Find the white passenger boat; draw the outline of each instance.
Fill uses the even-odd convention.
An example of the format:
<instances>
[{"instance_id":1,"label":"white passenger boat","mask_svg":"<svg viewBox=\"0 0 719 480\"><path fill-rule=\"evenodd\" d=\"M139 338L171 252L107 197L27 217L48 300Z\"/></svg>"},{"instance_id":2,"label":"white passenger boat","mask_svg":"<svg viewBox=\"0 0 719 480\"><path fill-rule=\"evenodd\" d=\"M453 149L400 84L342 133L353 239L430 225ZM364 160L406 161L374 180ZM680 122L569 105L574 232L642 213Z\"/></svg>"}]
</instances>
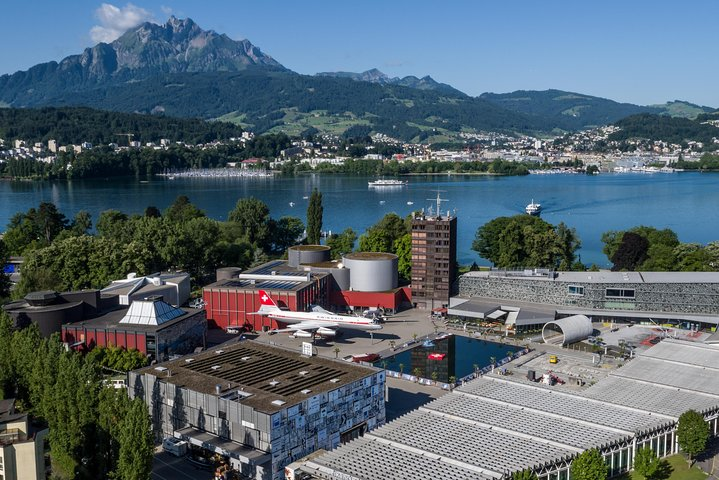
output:
<instances>
[{"instance_id":1,"label":"white passenger boat","mask_svg":"<svg viewBox=\"0 0 719 480\"><path fill-rule=\"evenodd\" d=\"M539 216L541 212L541 204L537 203L536 204L532 198L532 202L526 206L525 211L528 214L534 216Z\"/></svg>"}]
</instances>

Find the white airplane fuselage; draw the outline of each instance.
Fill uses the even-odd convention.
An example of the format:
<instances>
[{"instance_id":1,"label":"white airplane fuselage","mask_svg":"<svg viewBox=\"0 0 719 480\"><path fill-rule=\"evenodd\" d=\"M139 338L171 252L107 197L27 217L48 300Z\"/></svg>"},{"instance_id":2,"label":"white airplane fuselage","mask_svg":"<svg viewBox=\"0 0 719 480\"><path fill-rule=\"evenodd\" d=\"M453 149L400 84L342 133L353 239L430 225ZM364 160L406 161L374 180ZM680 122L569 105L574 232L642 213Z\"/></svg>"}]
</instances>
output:
<instances>
[{"instance_id":1,"label":"white airplane fuselage","mask_svg":"<svg viewBox=\"0 0 719 480\"><path fill-rule=\"evenodd\" d=\"M307 322L315 323L320 325L324 324L336 328L341 328L363 330L381 330L382 326L362 317L356 317L316 312L299 312L280 310L282 311L270 313L267 316L281 323L292 324Z\"/></svg>"}]
</instances>

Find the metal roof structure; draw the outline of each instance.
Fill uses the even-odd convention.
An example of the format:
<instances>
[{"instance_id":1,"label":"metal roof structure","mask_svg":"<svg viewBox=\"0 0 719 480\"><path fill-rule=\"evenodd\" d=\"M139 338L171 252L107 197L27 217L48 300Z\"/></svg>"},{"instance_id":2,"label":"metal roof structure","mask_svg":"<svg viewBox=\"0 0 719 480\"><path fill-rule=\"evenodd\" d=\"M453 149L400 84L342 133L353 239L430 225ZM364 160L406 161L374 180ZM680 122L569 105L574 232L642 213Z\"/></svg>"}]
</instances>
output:
<instances>
[{"instance_id":1,"label":"metal roof structure","mask_svg":"<svg viewBox=\"0 0 719 480\"><path fill-rule=\"evenodd\" d=\"M339 388L359 379L368 377L378 372L375 368L317 356L303 357L299 352L263 344L248 339L234 344L225 345L190 356L137 370L138 374L149 374L157 377L160 381L177 385L202 393L220 396L237 395L239 390L244 398L241 402L263 412L273 413L281 409L284 404L294 405L314 396ZM216 392L219 385L221 392Z\"/></svg>"},{"instance_id":2,"label":"metal roof structure","mask_svg":"<svg viewBox=\"0 0 719 480\"><path fill-rule=\"evenodd\" d=\"M691 408L702 411L719 409L719 346L701 345L675 340L665 340L582 392L564 390L519 379L489 375L473 380L445 395L337 449L306 462L302 469L321 479L347 478L368 480L431 479L495 479L525 468L539 470L553 464L567 464L578 453L590 448L611 449L618 446L631 444L635 437L672 428L680 414Z\"/></svg>"},{"instance_id":3,"label":"metal roof structure","mask_svg":"<svg viewBox=\"0 0 719 480\"><path fill-rule=\"evenodd\" d=\"M594 332L591 320L586 315L574 315L572 316L550 321L545 324L542 330L542 337L545 343L555 343L553 340L561 337L559 344L564 345L574 343L585 339ZM550 332L560 333L553 338L548 336Z\"/></svg>"},{"instance_id":4,"label":"metal roof structure","mask_svg":"<svg viewBox=\"0 0 719 480\"><path fill-rule=\"evenodd\" d=\"M546 272L546 274L540 274L532 270L524 272L520 271L500 271L474 271L463 274L472 277L479 277L502 276L534 280L538 281L594 283L598 284L607 283L615 284L624 283L630 284L649 283L709 283L714 284L719 283L719 272L613 272L609 271L591 272Z\"/></svg>"},{"instance_id":5,"label":"metal roof structure","mask_svg":"<svg viewBox=\"0 0 719 480\"><path fill-rule=\"evenodd\" d=\"M186 315L185 311L168 304L161 300L156 299L154 300L139 300L133 301L126 313L119 322L121 324L147 325L158 326L177 318Z\"/></svg>"}]
</instances>

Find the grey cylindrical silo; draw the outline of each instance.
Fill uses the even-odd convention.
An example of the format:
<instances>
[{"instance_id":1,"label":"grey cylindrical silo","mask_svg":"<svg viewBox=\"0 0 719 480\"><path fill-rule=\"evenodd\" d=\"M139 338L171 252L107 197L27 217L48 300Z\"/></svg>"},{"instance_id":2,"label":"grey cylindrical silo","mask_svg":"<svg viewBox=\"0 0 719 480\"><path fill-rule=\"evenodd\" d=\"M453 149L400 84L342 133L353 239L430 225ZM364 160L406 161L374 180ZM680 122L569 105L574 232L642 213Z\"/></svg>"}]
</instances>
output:
<instances>
[{"instance_id":1,"label":"grey cylindrical silo","mask_svg":"<svg viewBox=\"0 0 719 480\"><path fill-rule=\"evenodd\" d=\"M330 260L330 247L323 245L296 245L288 248L288 266L296 268L303 264L309 264L325 262Z\"/></svg>"},{"instance_id":2,"label":"grey cylindrical silo","mask_svg":"<svg viewBox=\"0 0 719 480\"><path fill-rule=\"evenodd\" d=\"M374 252L357 252L348 254L343 257L343 265L350 270L350 290L371 292L386 291L397 288L398 282L398 257L392 253Z\"/></svg>"},{"instance_id":3,"label":"grey cylindrical silo","mask_svg":"<svg viewBox=\"0 0 719 480\"><path fill-rule=\"evenodd\" d=\"M216 281L227 280L234 278L237 278L242 271L242 269L238 267L225 267L216 269Z\"/></svg>"}]
</instances>

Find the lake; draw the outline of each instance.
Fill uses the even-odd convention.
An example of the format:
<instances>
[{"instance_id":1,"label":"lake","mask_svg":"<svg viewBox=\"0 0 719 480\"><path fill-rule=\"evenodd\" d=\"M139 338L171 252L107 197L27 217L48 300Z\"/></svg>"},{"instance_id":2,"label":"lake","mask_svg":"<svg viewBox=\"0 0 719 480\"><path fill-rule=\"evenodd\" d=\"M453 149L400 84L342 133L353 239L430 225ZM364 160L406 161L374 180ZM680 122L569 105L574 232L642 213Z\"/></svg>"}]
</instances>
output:
<instances>
[{"instance_id":1,"label":"lake","mask_svg":"<svg viewBox=\"0 0 719 480\"><path fill-rule=\"evenodd\" d=\"M96 221L100 211L112 208L131 214L140 213L150 204L164 210L182 193L212 218L224 220L239 198L253 196L265 202L275 219L288 214L306 220L307 197L314 187L323 193L324 230L340 231L350 226L360 234L390 211L404 216L417 209L430 207L439 189L445 201L441 209L454 211L458 218L458 259L461 264L488 264L470 249L477 228L495 217L523 213L525 206L533 199L543 205L542 218L553 224L563 222L576 229L582 241L581 261L605 267L611 264L602 252L601 235L604 231L626 229L640 224L675 230L683 242L707 243L719 239L719 174L684 172L667 174L540 175L517 177L463 176L411 176L407 187L378 189L369 189L366 182L372 178L312 174L294 177L260 178L156 178L144 181L135 178L37 182L0 181L0 225L5 226L14 213L36 207L42 201L52 201L70 219L79 210L88 210Z\"/></svg>"}]
</instances>

